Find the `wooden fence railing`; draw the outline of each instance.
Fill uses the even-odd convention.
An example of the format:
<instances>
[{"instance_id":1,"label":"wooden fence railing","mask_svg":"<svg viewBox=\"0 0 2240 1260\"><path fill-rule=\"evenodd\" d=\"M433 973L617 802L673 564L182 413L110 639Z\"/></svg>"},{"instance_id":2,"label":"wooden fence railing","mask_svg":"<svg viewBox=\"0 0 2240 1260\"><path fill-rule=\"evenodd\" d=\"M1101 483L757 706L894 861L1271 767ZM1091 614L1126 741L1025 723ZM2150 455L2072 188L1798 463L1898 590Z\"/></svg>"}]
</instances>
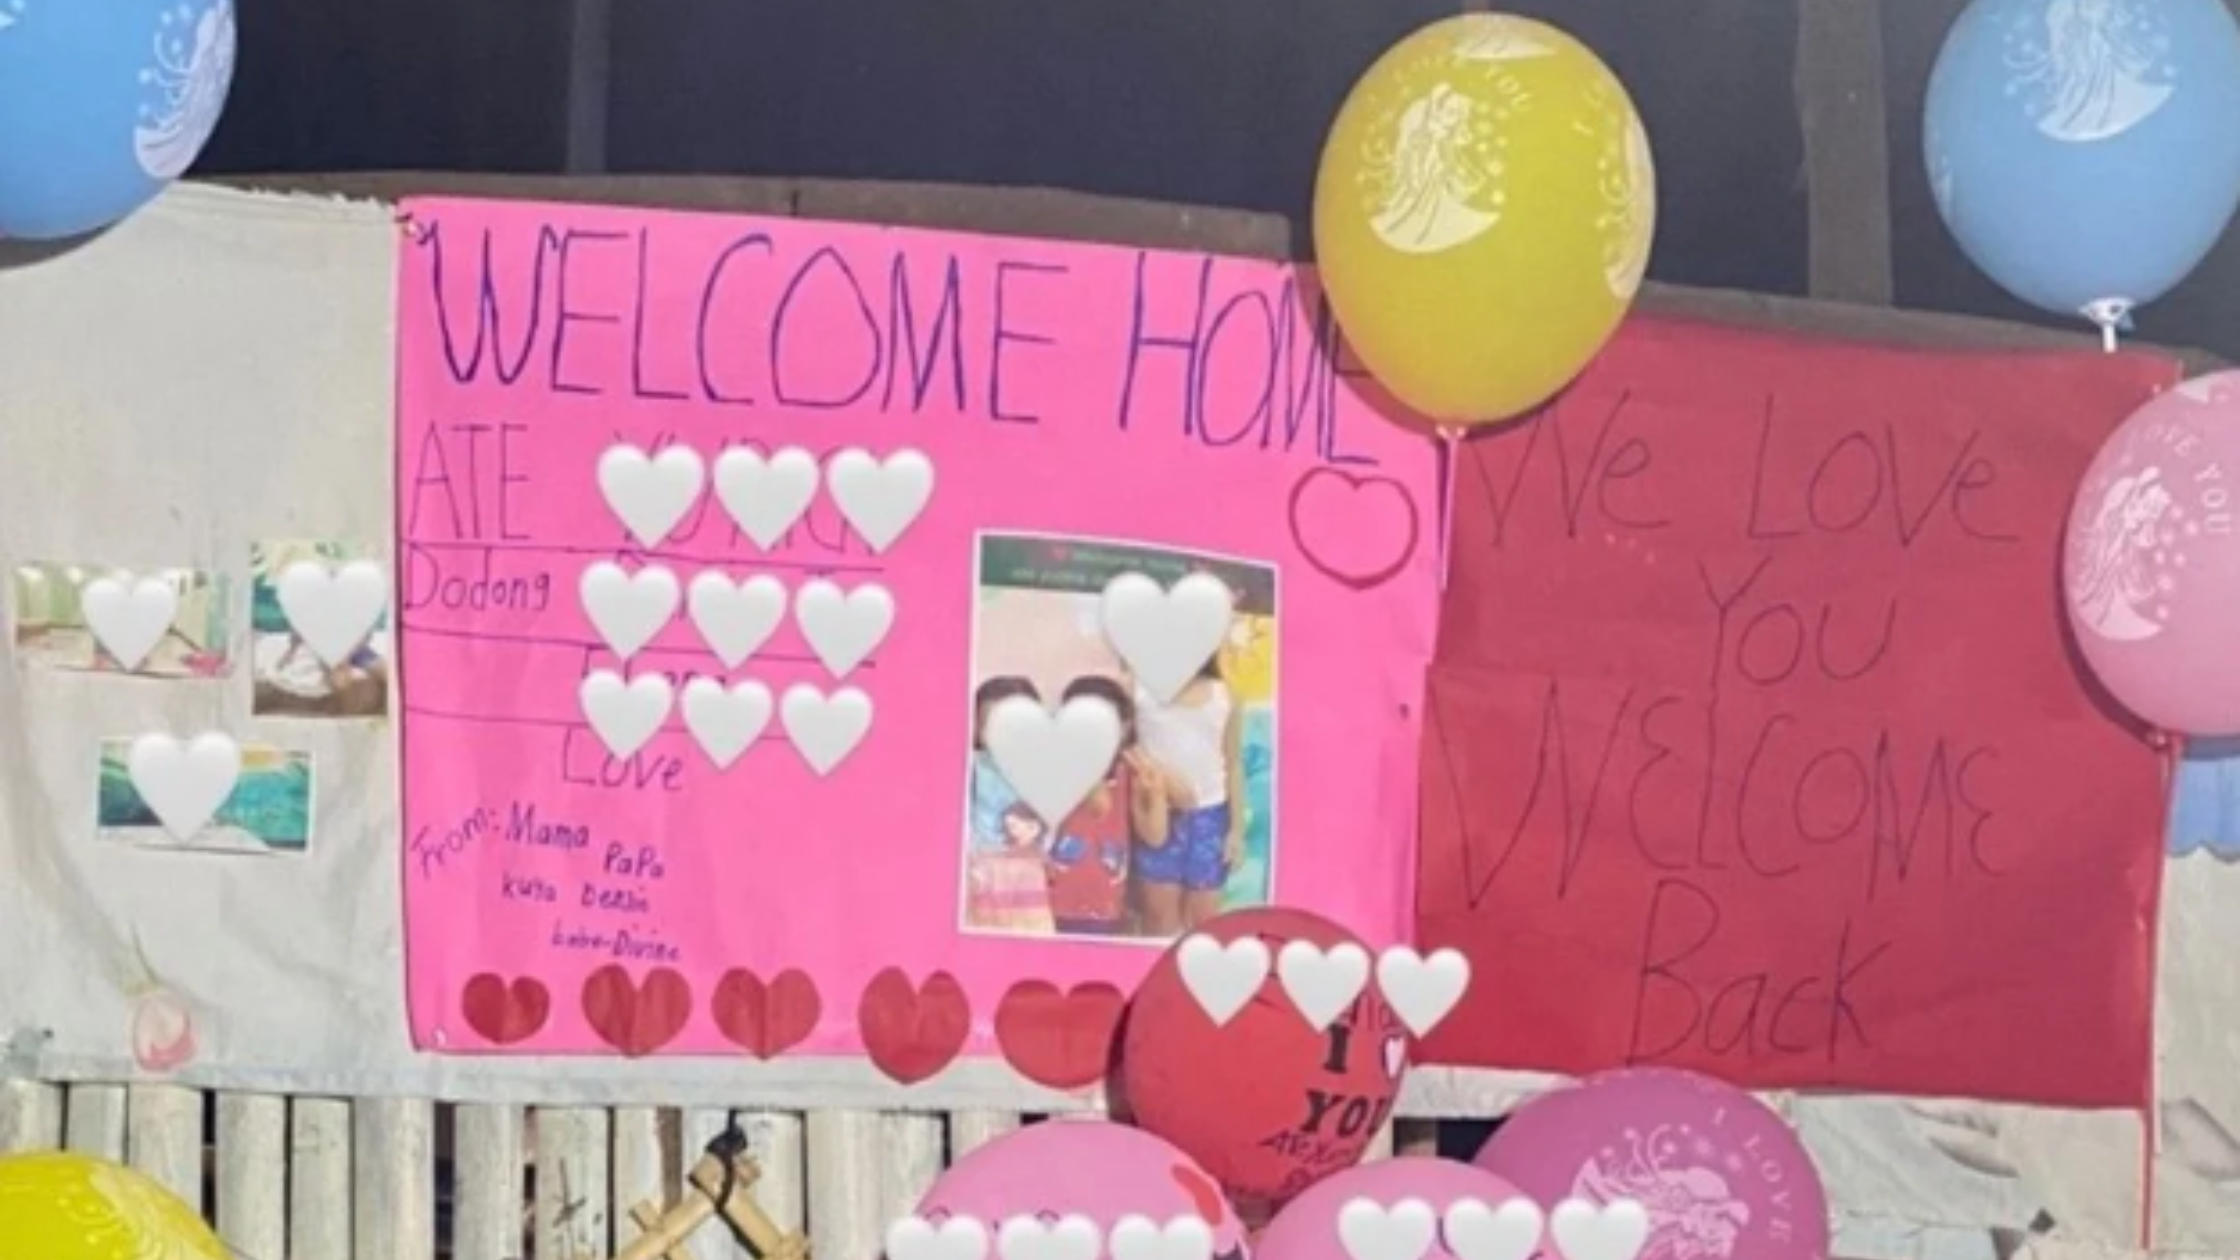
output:
<instances>
[{"instance_id":1,"label":"wooden fence railing","mask_svg":"<svg viewBox=\"0 0 2240 1260\"><path fill-rule=\"evenodd\" d=\"M0 1153L60 1147L131 1164L201 1208L243 1260L607 1260L638 1234L631 1210L642 1203L670 1204L699 1151L736 1122L762 1171L755 1198L782 1229L809 1231L817 1255L833 1260L867 1260L880 1254L887 1224L908 1210L950 1159L1032 1119L1009 1113L794 1112L447 1105L412 1099L341 1099L204 1092L164 1085L48 1084L0 1081ZM698 1260L739 1260L747 1255L720 1223L709 1223L690 1239ZM1427 1125L1400 1121L1414 1145L1431 1140ZM1389 1129L1377 1153L1393 1149Z\"/></svg>"}]
</instances>

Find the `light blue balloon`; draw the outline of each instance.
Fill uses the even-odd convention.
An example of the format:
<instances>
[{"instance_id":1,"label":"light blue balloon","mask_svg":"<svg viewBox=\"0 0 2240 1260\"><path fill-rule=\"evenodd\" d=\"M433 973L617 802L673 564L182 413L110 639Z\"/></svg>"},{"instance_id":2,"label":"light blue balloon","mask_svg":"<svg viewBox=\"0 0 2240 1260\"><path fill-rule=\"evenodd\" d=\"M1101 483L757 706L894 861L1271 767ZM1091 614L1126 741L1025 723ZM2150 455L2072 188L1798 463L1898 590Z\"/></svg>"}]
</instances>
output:
<instances>
[{"instance_id":1,"label":"light blue balloon","mask_svg":"<svg viewBox=\"0 0 2240 1260\"><path fill-rule=\"evenodd\" d=\"M190 167L218 124L232 76L237 44L232 0L0 0L0 237L54 241L98 230L144 206Z\"/></svg>"},{"instance_id":2,"label":"light blue balloon","mask_svg":"<svg viewBox=\"0 0 2240 1260\"><path fill-rule=\"evenodd\" d=\"M2117 312L2155 300L2177 285L2210 251L2240 206L2240 30L2222 0L1974 0L1951 29L1931 75L1925 111L1925 154L1938 209L1962 248L1981 269L2013 295L2051 312L2073 314L2107 303Z\"/></svg>"}]
</instances>

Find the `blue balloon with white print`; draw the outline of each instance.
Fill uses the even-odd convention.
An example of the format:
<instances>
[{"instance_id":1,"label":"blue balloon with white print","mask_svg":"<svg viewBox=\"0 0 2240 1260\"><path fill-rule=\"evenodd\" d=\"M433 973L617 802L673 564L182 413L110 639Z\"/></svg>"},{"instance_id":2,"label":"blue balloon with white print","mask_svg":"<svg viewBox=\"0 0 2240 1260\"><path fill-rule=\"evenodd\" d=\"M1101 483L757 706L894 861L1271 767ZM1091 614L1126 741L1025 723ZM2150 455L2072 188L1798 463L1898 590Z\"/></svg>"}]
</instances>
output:
<instances>
[{"instance_id":1,"label":"blue balloon with white print","mask_svg":"<svg viewBox=\"0 0 2240 1260\"><path fill-rule=\"evenodd\" d=\"M0 238L59 241L102 229L143 206L189 170L217 126L231 83L237 49L232 0L0 0Z\"/></svg>"},{"instance_id":2,"label":"blue balloon with white print","mask_svg":"<svg viewBox=\"0 0 2240 1260\"><path fill-rule=\"evenodd\" d=\"M2011 294L2044 309L2112 324L2178 285L2210 251L2240 206L2240 28L2222 0L1973 0L1951 29L1932 72L1925 107L1924 152L1936 205L1968 257Z\"/></svg>"}]
</instances>

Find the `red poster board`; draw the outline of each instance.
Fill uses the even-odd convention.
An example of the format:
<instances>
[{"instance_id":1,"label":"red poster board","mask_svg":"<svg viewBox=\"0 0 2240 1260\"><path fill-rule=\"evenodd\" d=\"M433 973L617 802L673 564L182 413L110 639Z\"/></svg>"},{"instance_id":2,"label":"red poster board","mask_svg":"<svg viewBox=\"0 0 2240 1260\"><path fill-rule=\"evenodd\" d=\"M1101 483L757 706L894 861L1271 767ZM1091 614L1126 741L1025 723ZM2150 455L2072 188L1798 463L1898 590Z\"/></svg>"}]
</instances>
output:
<instances>
[{"instance_id":1,"label":"red poster board","mask_svg":"<svg viewBox=\"0 0 2240 1260\"><path fill-rule=\"evenodd\" d=\"M1626 1063L1677 1064L1761 1088L1827 1087L2087 1106L2140 1105L2149 1095L2153 937L2159 891L2162 773L2158 756L2093 693L2072 662L2056 594L2060 529L2074 485L2102 436L2177 370L2147 355L1931 354L1638 318L1563 401L1536 421L1466 443L1458 471L1451 578L1428 696L1419 921L1422 945L1461 948L1475 967L1469 997L1423 1047L1431 1063L1580 1073Z\"/></svg>"}]
</instances>

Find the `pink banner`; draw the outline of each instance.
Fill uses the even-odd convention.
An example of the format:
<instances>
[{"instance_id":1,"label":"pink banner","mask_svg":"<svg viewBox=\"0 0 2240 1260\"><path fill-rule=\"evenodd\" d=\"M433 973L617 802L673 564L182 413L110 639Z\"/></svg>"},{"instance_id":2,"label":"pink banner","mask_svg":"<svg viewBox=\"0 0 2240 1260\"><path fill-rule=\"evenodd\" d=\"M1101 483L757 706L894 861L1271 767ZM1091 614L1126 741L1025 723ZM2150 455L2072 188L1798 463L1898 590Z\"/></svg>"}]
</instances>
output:
<instances>
[{"instance_id":1,"label":"pink banner","mask_svg":"<svg viewBox=\"0 0 2240 1260\"><path fill-rule=\"evenodd\" d=\"M1436 620L1435 452L1359 398L1352 364L1331 361L1331 319L1291 267L1174 253L787 220L441 200L408 206L415 232L400 254L398 547L409 993L416 1045L454 1053L866 1054L900 1080L922 1079L959 1054L1003 1054L1033 1079L1064 1085L1088 1079L1069 1021L1104 1021L1172 933L1226 906L1279 902L1329 913L1379 947L1408 935L1421 691ZM1127 718L1123 752L1073 812L1045 823L980 739L991 700L1107 696ZM1167 586L1197 571L1219 576L1234 601L1211 662L1169 697L1105 626L1103 589L1127 573ZM689 508L651 544L633 538L602 486L608 476ZM586 570L617 603L588 615Z\"/></svg>"}]
</instances>

